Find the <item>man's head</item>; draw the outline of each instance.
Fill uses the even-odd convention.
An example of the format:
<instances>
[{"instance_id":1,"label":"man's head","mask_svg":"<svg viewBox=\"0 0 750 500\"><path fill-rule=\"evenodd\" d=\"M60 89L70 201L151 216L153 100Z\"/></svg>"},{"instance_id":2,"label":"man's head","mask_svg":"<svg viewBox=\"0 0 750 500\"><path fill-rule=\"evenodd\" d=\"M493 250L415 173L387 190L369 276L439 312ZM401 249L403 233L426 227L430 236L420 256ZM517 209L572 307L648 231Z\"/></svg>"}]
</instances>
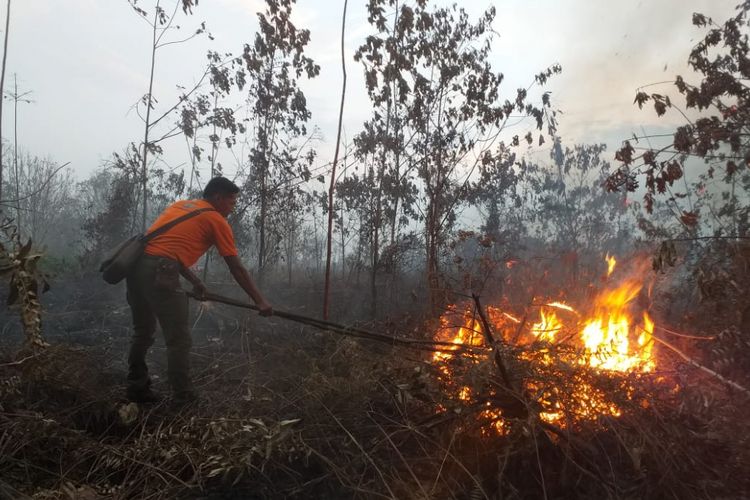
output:
<instances>
[{"instance_id":1,"label":"man's head","mask_svg":"<svg viewBox=\"0 0 750 500\"><path fill-rule=\"evenodd\" d=\"M204 189L203 198L214 206L215 209L225 217L231 213L236 204L238 195L240 190L238 186L228 179L224 177L215 177L208 182Z\"/></svg>"}]
</instances>

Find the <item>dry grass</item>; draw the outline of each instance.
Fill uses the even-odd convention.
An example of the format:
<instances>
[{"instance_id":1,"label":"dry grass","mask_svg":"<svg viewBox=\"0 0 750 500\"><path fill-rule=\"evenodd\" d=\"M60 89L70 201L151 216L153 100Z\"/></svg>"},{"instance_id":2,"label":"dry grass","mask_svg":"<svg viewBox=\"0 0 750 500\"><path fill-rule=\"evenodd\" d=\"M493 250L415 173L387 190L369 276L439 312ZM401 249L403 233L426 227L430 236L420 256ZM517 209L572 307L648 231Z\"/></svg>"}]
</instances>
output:
<instances>
[{"instance_id":1,"label":"dry grass","mask_svg":"<svg viewBox=\"0 0 750 500\"><path fill-rule=\"evenodd\" d=\"M173 407L169 402L138 408L121 401L116 372L102 373L101 366L112 366L118 353L91 348L51 347L38 357L14 364L11 358L0 363L0 498L250 498L741 498L750 491L747 405L708 378L674 364L672 369L652 376L616 377L561 363L546 365L533 362L543 346L503 351L515 390L505 390L493 360L453 360L453 383L472 387L472 401L457 401L430 357L318 333L311 338L291 329L270 335L243 336L231 349L206 346L196 349L196 379L206 399L190 407ZM529 384L565 402L582 382L603 393L621 410L621 416L580 419L581 405L569 404L559 423L540 420L539 397L528 390ZM480 417L488 405L503 411L508 431L488 432L489 419Z\"/></svg>"}]
</instances>

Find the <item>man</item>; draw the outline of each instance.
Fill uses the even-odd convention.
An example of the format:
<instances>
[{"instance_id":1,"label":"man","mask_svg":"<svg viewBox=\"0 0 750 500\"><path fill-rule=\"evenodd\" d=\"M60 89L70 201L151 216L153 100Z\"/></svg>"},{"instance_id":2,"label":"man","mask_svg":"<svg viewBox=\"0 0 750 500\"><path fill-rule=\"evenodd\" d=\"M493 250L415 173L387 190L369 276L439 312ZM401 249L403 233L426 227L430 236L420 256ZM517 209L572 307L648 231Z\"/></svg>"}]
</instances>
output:
<instances>
[{"instance_id":1,"label":"man","mask_svg":"<svg viewBox=\"0 0 750 500\"><path fill-rule=\"evenodd\" d=\"M180 274L194 286L194 292L200 296L206 291L205 286L189 269L213 244L224 259L233 277L260 309L260 314L267 317L273 314L272 308L259 291L247 270L239 259L232 230L226 219L236 205L239 189L234 183L221 176L210 180L206 186L201 200L184 200L173 203L156 220L148 232L195 210L208 209L178 224L149 241L142 256L127 279L127 296L132 315L134 330L128 358L127 396L133 402L153 402L159 398L151 389L145 357L154 340L157 319L161 327L167 348L168 366L168 379L176 401L185 402L195 399L196 395L190 377L189 353L192 344L188 322L188 298L180 286Z\"/></svg>"}]
</instances>

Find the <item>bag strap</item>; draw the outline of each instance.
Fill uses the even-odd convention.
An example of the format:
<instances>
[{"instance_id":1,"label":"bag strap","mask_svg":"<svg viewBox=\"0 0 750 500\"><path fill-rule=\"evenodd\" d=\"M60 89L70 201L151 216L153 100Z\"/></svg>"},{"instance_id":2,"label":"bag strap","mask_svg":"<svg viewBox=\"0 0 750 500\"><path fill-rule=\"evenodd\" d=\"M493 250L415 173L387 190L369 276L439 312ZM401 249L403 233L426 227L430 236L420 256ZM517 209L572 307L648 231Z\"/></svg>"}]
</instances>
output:
<instances>
[{"instance_id":1,"label":"bag strap","mask_svg":"<svg viewBox=\"0 0 750 500\"><path fill-rule=\"evenodd\" d=\"M167 223L141 237L141 242L146 243L157 236L158 236L164 233L178 224L202 213L216 210L213 208L202 208L190 212Z\"/></svg>"}]
</instances>

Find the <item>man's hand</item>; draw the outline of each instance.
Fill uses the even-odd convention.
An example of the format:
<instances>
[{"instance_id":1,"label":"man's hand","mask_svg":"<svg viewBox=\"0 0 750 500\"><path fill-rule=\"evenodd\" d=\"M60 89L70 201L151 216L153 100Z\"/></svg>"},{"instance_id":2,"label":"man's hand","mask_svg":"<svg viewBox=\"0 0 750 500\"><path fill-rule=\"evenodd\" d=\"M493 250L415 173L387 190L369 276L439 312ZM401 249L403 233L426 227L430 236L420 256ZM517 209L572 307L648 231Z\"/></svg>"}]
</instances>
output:
<instances>
[{"instance_id":1,"label":"man's hand","mask_svg":"<svg viewBox=\"0 0 750 500\"><path fill-rule=\"evenodd\" d=\"M264 301L257 304L257 305L259 309L259 314L262 316L266 317L271 316L273 315L273 311L272 306L268 303Z\"/></svg>"}]
</instances>

